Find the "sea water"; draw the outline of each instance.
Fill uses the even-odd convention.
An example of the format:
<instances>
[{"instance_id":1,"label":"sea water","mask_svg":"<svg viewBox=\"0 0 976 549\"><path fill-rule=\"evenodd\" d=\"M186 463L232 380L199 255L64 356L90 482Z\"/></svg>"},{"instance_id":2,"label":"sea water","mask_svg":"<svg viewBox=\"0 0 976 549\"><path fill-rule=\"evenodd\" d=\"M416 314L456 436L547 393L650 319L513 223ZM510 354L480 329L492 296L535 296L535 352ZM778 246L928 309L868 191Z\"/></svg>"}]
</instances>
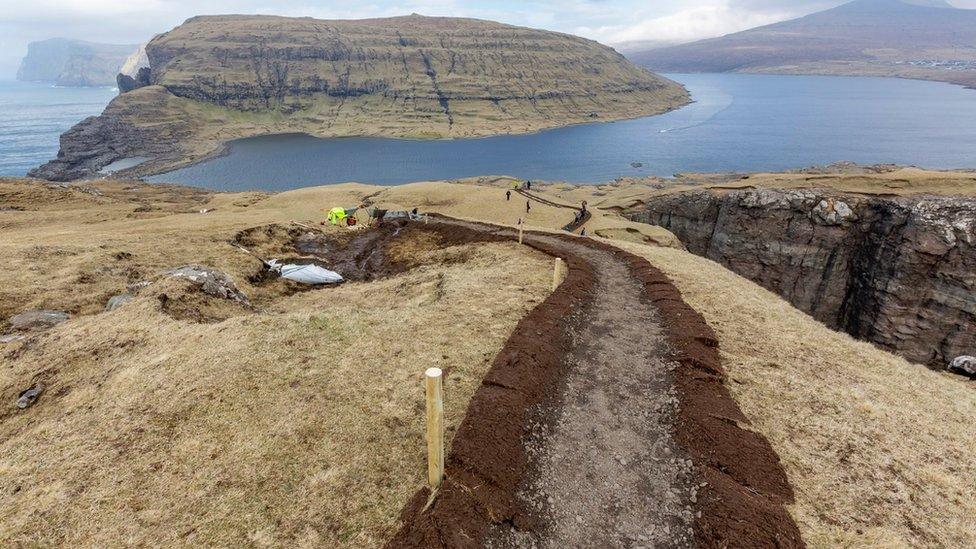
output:
<instances>
[{"instance_id":1,"label":"sea water","mask_svg":"<svg viewBox=\"0 0 976 549\"><path fill-rule=\"evenodd\" d=\"M0 80L0 176L23 176L30 169L55 157L59 148L59 135L86 117L99 114L118 91L111 87L88 88L57 87L49 84Z\"/></svg>"}]
</instances>

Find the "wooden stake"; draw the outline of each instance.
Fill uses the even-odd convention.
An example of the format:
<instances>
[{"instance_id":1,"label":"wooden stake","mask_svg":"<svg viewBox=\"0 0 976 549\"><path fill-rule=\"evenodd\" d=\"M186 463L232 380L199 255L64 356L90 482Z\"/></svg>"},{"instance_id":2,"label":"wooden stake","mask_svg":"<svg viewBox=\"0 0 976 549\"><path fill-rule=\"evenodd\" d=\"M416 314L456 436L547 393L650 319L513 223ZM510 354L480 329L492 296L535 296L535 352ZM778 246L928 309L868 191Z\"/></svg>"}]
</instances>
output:
<instances>
[{"instance_id":1,"label":"wooden stake","mask_svg":"<svg viewBox=\"0 0 976 549\"><path fill-rule=\"evenodd\" d=\"M425 371L426 385L427 437L428 453L428 479L432 493L438 489L444 476L444 436L442 382L442 373L441 369L433 367Z\"/></svg>"},{"instance_id":2,"label":"wooden stake","mask_svg":"<svg viewBox=\"0 0 976 549\"><path fill-rule=\"evenodd\" d=\"M555 291L564 279L564 261L560 258L555 258L554 265L552 288L552 291Z\"/></svg>"},{"instance_id":3,"label":"wooden stake","mask_svg":"<svg viewBox=\"0 0 976 549\"><path fill-rule=\"evenodd\" d=\"M518 242L520 245L523 244L523 222L521 218L520 217L518 224L518 230L519 228L518 236Z\"/></svg>"}]
</instances>

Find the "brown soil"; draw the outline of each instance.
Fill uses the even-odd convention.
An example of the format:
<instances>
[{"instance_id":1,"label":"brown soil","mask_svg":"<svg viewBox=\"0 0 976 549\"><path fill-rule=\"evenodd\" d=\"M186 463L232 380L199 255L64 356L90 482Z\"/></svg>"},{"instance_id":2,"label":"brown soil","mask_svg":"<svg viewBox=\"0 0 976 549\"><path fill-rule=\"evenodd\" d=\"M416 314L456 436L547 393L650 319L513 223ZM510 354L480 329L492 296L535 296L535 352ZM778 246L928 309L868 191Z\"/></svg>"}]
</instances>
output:
<instances>
[{"instance_id":1,"label":"brown soil","mask_svg":"<svg viewBox=\"0 0 976 549\"><path fill-rule=\"evenodd\" d=\"M263 260L277 259L283 263L306 264L315 264L336 272L349 281L371 281L402 273L421 264L419 252L429 251L438 247L437 241L418 224L410 224L405 220L387 221L376 227L364 227L344 233L326 232L297 225L274 224L246 229L234 236L233 243L243 247ZM268 284L278 279L263 268L251 277L250 281L255 284ZM302 288L288 286L293 292Z\"/></svg>"},{"instance_id":2,"label":"brown soil","mask_svg":"<svg viewBox=\"0 0 976 549\"><path fill-rule=\"evenodd\" d=\"M663 274L641 258L595 241L530 233L525 244L550 255L563 257L569 265L569 277L553 294L521 320L479 388L456 435L446 465L446 477L431 504L429 489L420 490L402 512L403 526L387 547L480 547L492 527L500 526L531 534L545 527L518 496L529 480L530 465L526 450L531 432L531 414L566 382L566 362L576 344L573 333L594 311L601 275L588 250L599 250L616 258L643 287L643 299L655 307L671 351L666 358L678 365L673 375L680 402L674 427L674 441L693 463L699 495L691 497L697 516L693 524L694 543L708 547L803 547L799 532L783 505L792 500L792 493L776 454L765 439L743 427L749 424L726 389L715 336L700 315L683 302L678 291ZM514 231L470 223L439 222L429 227L446 240L473 241L513 237Z\"/></svg>"},{"instance_id":3,"label":"brown soil","mask_svg":"<svg viewBox=\"0 0 976 549\"><path fill-rule=\"evenodd\" d=\"M690 504L698 484L692 465L674 441L674 426L678 397L671 371L675 365L666 360L667 346L656 310L642 299L644 285L630 274L628 264L604 249L576 245L574 251L596 268L597 284L584 322L569 325L575 343L565 358L565 378L559 390L528 418L532 430L525 444L531 467L519 490L519 499L539 525L528 532L502 524L492 529L485 543L489 547L605 547L690 546L692 533L690 526L695 513Z\"/></svg>"},{"instance_id":4,"label":"brown soil","mask_svg":"<svg viewBox=\"0 0 976 549\"><path fill-rule=\"evenodd\" d=\"M619 250L617 254L629 263L633 275L644 282L646 298L657 307L672 351L671 359L679 364L676 374L680 403L676 437L679 444L691 458L703 480L697 504L700 515L694 525L696 542L702 547L804 547L799 531L792 518L783 505L793 501L793 492L779 458L765 437L749 429L749 422L725 387L726 377L720 359L717 337L703 317L683 300L680 293L667 276L644 259Z\"/></svg>"}]
</instances>

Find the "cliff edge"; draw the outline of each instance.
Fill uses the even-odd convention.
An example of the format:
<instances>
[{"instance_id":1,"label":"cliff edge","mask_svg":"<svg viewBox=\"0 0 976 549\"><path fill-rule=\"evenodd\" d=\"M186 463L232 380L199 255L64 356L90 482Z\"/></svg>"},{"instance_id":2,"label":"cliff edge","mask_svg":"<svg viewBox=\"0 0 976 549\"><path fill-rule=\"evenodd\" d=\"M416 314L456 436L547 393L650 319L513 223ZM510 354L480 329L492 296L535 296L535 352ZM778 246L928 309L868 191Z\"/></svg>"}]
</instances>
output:
<instances>
[{"instance_id":1,"label":"cliff edge","mask_svg":"<svg viewBox=\"0 0 976 549\"><path fill-rule=\"evenodd\" d=\"M634 220L660 225L676 234L691 252L713 260L787 299L791 304L834 329L841 330L916 362L942 368L957 355L971 354L976 344L976 199L959 196L868 196L821 189L782 189L748 188L735 190L699 190L652 198L629 216Z\"/></svg>"},{"instance_id":2,"label":"cliff edge","mask_svg":"<svg viewBox=\"0 0 976 549\"><path fill-rule=\"evenodd\" d=\"M53 38L44 41L32 42L28 45L28 53L23 59L17 73L17 80L49 83L59 86L76 87L115 86L116 75L124 61L138 46L94 43L85 41L61 38Z\"/></svg>"}]
</instances>

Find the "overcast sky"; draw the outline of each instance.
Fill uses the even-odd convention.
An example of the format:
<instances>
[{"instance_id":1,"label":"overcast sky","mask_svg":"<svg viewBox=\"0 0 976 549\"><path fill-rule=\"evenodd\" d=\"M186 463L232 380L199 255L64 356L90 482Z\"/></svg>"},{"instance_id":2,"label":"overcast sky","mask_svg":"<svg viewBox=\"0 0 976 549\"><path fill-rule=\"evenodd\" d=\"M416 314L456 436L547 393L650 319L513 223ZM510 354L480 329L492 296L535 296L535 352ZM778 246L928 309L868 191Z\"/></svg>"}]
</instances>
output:
<instances>
[{"instance_id":1,"label":"overcast sky","mask_svg":"<svg viewBox=\"0 0 976 549\"><path fill-rule=\"evenodd\" d=\"M325 18L357 18L402 15L415 12L426 15L468 16L577 34L612 45L639 40L689 40L720 35L802 15L841 4L841 0L448 0L348 0L342 1L278 0L0 0L0 78L12 78L29 42L54 37L65 37L115 43L139 43L170 29L195 14L254 13ZM976 7L976 0L949 0L957 7Z\"/></svg>"}]
</instances>

